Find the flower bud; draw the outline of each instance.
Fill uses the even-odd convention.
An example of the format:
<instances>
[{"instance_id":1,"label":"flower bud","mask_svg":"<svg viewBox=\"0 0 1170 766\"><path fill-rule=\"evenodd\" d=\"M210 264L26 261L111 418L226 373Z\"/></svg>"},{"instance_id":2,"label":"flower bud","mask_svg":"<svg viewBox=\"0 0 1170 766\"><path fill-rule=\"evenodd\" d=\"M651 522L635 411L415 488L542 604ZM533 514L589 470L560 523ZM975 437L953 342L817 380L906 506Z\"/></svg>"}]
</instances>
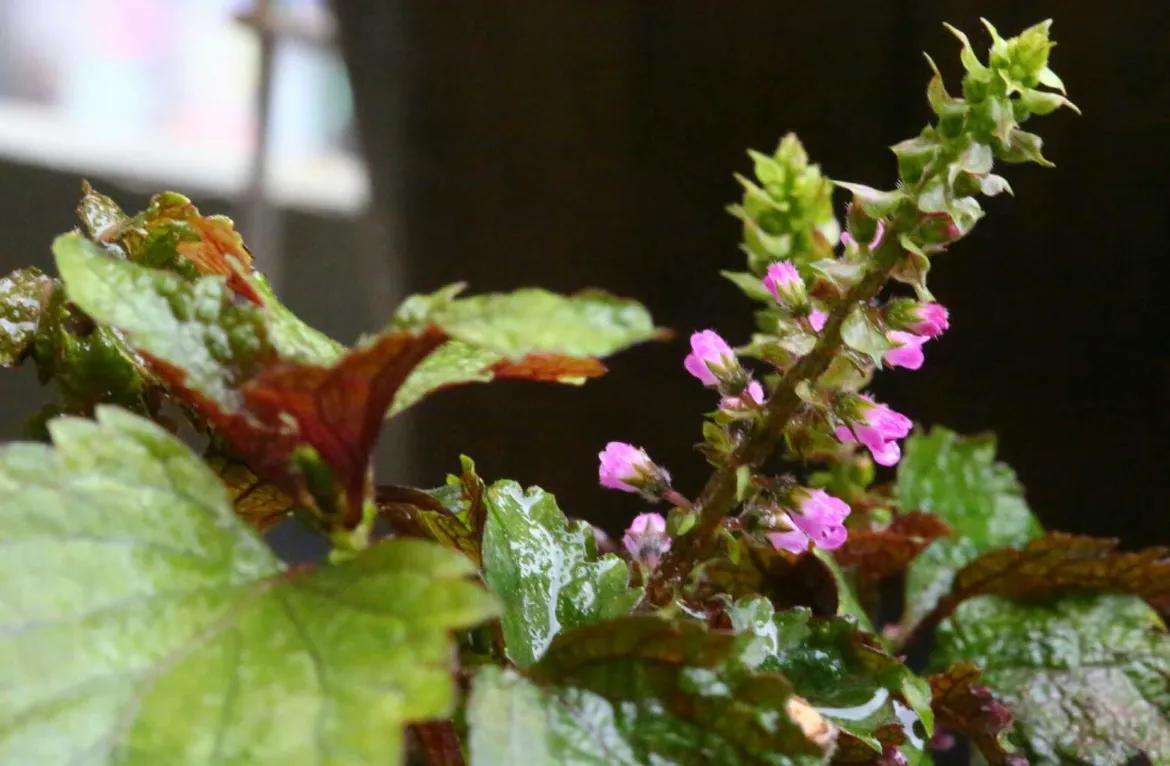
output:
<instances>
[{"instance_id":1,"label":"flower bud","mask_svg":"<svg viewBox=\"0 0 1170 766\"><path fill-rule=\"evenodd\" d=\"M723 383L730 384L739 383L742 389L743 370L734 352L722 337L712 330L705 330L691 335L691 352L684 360L684 368L701 381L705 386L718 387Z\"/></svg>"},{"instance_id":2,"label":"flower bud","mask_svg":"<svg viewBox=\"0 0 1170 766\"><path fill-rule=\"evenodd\" d=\"M649 570L656 569L663 555L670 550L672 542L667 532L666 521L662 515L653 512L637 515L625 532L622 539L623 544L632 559L641 563Z\"/></svg>"},{"instance_id":3,"label":"flower bud","mask_svg":"<svg viewBox=\"0 0 1170 766\"><path fill-rule=\"evenodd\" d=\"M804 281L799 274L796 268L787 260L770 264L762 281L764 286L779 305L790 310L800 310L808 304L808 298Z\"/></svg>"},{"instance_id":4,"label":"flower bud","mask_svg":"<svg viewBox=\"0 0 1170 766\"><path fill-rule=\"evenodd\" d=\"M628 492L639 493L655 499L670 486L670 477L667 471L654 463L643 449L621 442L614 441L608 443L603 451L599 453L599 480L601 485L607 488Z\"/></svg>"},{"instance_id":5,"label":"flower bud","mask_svg":"<svg viewBox=\"0 0 1170 766\"><path fill-rule=\"evenodd\" d=\"M935 302L924 303L905 299L890 302L886 311L886 320L893 327L930 338L938 337L949 328L949 311L942 305Z\"/></svg>"}]
</instances>

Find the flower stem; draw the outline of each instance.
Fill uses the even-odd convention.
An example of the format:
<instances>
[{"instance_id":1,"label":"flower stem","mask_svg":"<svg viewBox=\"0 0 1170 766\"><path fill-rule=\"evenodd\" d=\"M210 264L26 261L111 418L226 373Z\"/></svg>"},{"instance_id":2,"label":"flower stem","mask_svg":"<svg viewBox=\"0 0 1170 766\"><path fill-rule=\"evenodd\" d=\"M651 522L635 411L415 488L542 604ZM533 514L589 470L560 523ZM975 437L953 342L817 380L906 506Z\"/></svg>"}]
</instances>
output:
<instances>
[{"instance_id":1,"label":"flower stem","mask_svg":"<svg viewBox=\"0 0 1170 766\"><path fill-rule=\"evenodd\" d=\"M903 255L896 229L888 231L882 243L874 253L871 268L834 308L822 329L817 345L785 374L766 405L763 420L723 464L715 468L692 507L698 514L697 524L687 534L677 539L646 588L649 603L660 605L668 603L676 590L707 550L724 517L733 509L736 501L737 473L742 466L757 468L769 458L783 437L784 430L802 405L796 389L801 382L815 380L825 373L842 345L841 329L845 319L854 306L875 298L888 279L891 271Z\"/></svg>"}]
</instances>

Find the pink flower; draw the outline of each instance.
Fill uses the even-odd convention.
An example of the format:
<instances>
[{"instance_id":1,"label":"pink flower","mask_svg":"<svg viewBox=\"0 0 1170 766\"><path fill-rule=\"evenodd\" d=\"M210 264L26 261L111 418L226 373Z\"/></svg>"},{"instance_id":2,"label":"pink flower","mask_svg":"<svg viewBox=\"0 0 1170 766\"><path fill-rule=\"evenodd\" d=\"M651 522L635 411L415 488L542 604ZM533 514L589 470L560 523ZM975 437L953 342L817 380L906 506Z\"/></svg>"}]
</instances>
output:
<instances>
[{"instance_id":1,"label":"pink flower","mask_svg":"<svg viewBox=\"0 0 1170 766\"><path fill-rule=\"evenodd\" d=\"M842 523L851 511L849 505L819 489L808 489L802 488L793 493L793 499L797 501L797 512L791 515L791 519L797 528L808 536L819 547L830 550L838 548L843 544L847 536L847 531Z\"/></svg>"},{"instance_id":2,"label":"pink flower","mask_svg":"<svg viewBox=\"0 0 1170 766\"><path fill-rule=\"evenodd\" d=\"M810 540L808 536L794 525L788 514L782 514L779 520L783 531L771 532L765 535L774 548L797 554L803 553L808 550Z\"/></svg>"},{"instance_id":3,"label":"pink flower","mask_svg":"<svg viewBox=\"0 0 1170 766\"><path fill-rule=\"evenodd\" d=\"M777 519L779 530L765 535L775 548L798 554L808 550L810 543L828 550L839 548L847 539L847 530L842 523L851 511L849 505L819 489L797 488L789 498L797 506L781 513Z\"/></svg>"},{"instance_id":4,"label":"pink flower","mask_svg":"<svg viewBox=\"0 0 1170 766\"><path fill-rule=\"evenodd\" d=\"M877 403L865 395L854 400L857 410L846 417L848 425L837 427L834 432L836 438L843 443L860 442L869 449L876 463L885 466L894 466L900 460L901 452L897 440L908 435L912 427L912 421L883 404Z\"/></svg>"},{"instance_id":5,"label":"pink flower","mask_svg":"<svg viewBox=\"0 0 1170 766\"><path fill-rule=\"evenodd\" d=\"M804 305L807 301L807 295L804 282L794 265L787 260L770 264L762 281L764 286L772 295L779 305L789 308L793 308Z\"/></svg>"},{"instance_id":6,"label":"pink flower","mask_svg":"<svg viewBox=\"0 0 1170 766\"><path fill-rule=\"evenodd\" d=\"M753 380L749 382L744 391L740 396L726 396L721 399L720 407L724 409L742 409L750 407L757 407L763 405L765 397L763 389L759 382Z\"/></svg>"},{"instance_id":7,"label":"pink flower","mask_svg":"<svg viewBox=\"0 0 1170 766\"><path fill-rule=\"evenodd\" d=\"M907 329L916 334L932 338L937 337L949 328L949 312L944 306L936 302L915 304L908 314L908 320Z\"/></svg>"},{"instance_id":8,"label":"pink flower","mask_svg":"<svg viewBox=\"0 0 1170 766\"><path fill-rule=\"evenodd\" d=\"M827 313L819 309L812 309L807 318L810 326L812 327L813 331L818 333L823 329L828 317Z\"/></svg>"},{"instance_id":9,"label":"pink flower","mask_svg":"<svg viewBox=\"0 0 1170 766\"><path fill-rule=\"evenodd\" d=\"M661 473L669 483L669 477L664 470L655 465L644 450L627 443L614 441L608 443L603 451L599 453L599 481L603 487L628 492L643 492Z\"/></svg>"},{"instance_id":10,"label":"pink flower","mask_svg":"<svg viewBox=\"0 0 1170 766\"><path fill-rule=\"evenodd\" d=\"M729 377L739 370L738 361L733 351L722 337L712 330L705 330L691 335L691 352L684 360L684 368L697 378L706 386L718 386L722 377Z\"/></svg>"},{"instance_id":11,"label":"pink flower","mask_svg":"<svg viewBox=\"0 0 1170 766\"><path fill-rule=\"evenodd\" d=\"M930 338L925 336L897 330L892 330L887 333L888 340L896 345L892 348L886 351L883 356L884 363L890 367L903 367L907 369L914 370L920 369L924 362L924 353L921 346Z\"/></svg>"},{"instance_id":12,"label":"pink flower","mask_svg":"<svg viewBox=\"0 0 1170 766\"><path fill-rule=\"evenodd\" d=\"M637 515L622 537L623 544L633 560L639 561L652 570L656 568L661 558L671 547L672 542L666 531L666 521L662 515L653 512Z\"/></svg>"}]
</instances>

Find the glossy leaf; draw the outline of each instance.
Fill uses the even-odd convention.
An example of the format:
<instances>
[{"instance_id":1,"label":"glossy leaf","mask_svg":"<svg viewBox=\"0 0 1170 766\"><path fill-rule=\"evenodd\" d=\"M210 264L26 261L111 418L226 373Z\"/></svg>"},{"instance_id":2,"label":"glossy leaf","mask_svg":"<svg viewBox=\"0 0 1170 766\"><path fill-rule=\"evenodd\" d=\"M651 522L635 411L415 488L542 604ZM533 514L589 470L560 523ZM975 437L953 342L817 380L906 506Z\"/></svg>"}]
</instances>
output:
<instances>
[{"instance_id":1,"label":"glossy leaf","mask_svg":"<svg viewBox=\"0 0 1170 766\"><path fill-rule=\"evenodd\" d=\"M43 311L53 290L53 280L34 268L25 268L13 272L0 280L0 366L9 367L19 364L33 344Z\"/></svg>"},{"instance_id":2,"label":"glossy leaf","mask_svg":"<svg viewBox=\"0 0 1170 766\"><path fill-rule=\"evenodd\" d=\"M962 734L970 739L991 766L1027 766L1027 759L1005 747L1004 734L1011 726L1013 717L1010 710L984 686L980 685L980 670L971 662L958 662L943 672L929 677L932 698L931 705L940 727Z\"/></svg>"},{"instance_id":3,"label":"glossy leaf","mask_svg":"<svg viewBox=\"0 0 1170 766\"><path fill-rule=\"evenodd\" d=\"M450 340L441 346L412 372L397 394L387 416L392 417L413 405L423 398L442 389L464 384L488 382L494 379L513 379L576 384L605 373L606 367L595 359L563 356L552 354L530 354L514 362L495 352L473 346L458 340Z\"/></svg>"},{"instance_id":4,"label":"glossy leaf","mask_svg":"<svg viewBox=\"0 0 1170 766\"><path fill-rule=\"evenodd\" d=\"M447 714L453 702L449 630L473 625L494 613L493 600L470 580L469 562L425 542L398 541L377 545L340 566L289 572L234 514L226 492L214 474L178 440L151 423L114 408L99 408L97 422L67 418L49 424L56 445L16 444L0 449L0 528L6 551L0 562L0 661L5 685L20 692L0 696L0 761L7 763L182 764L240 762L259 764L385 764L399 761L403 723Z\"/></svg>"},{"instance_id":5,"label":"glossy leaf","mask_svg":"<svg viewBox=\"0 0 1170 766\"><path fill-rule=\"evenodd\" d=\"M96 320L119 329L173 394L213 425L234 453L243 458L259 477L274 481L304 504L311 502L326 512L342 511L342 525L350 527L357 523L368 487L368 459L386 410L409 371L444 339L441 334L395 332L369 339L328 366L281 361L272 343L263 308L239 301L218 276L189 281L179 275L108 257L98 246L75 234L59 237L53 248L70 297ZM312 487L313 476L289 462L301 446L308 446L328 466L337 489Z\"/></svg>"},{"instance_id":6,"label":"glossy leaf","mask_svg":"<svg viewBox=\"0 0 1170 766\"><path fill-rule=\"evenodd\" d=\"M276 360L261 310L252 304L239 304L221 278L203 278L192 282L176 274L112 258L97 245L74 233L59 236L52 245L58 269L70 299L98 323L116 328L126 334L132 346L156 360L183 372L183 385L229 412L240 407L239 386Z\"/></svg>"},{"instance_id":7,"label":"glossy leaf","mask_svg":"<svg viewBox=\"0 0 1170 766\"><path fill-rule=\"evenodd\" d=\"M487 515L483 536L484 579L504 604L502 623L508 657L523 669L539 659L560 631L609 619L625 614L641 599L642 589L630 587L627 563L613 554L596 557L590 527L568 521L557 505L554 496L535 486L526 491L514 481L500 481L491 485L485 494Z\"/></svg>"},{"instance_id":8,"label":"glossy leaf","mask_svg":"<svg viewBox=\"0 0 1170 766\"><path fill-rule=\"evenodd\" d=\"M262 301L247 277L252 271L252 258L230 218L220 215L204 216L186 196L173 192L162 192L152 197L146 210L132 217L125 215L114 201L85 184L78 214L91 238L106 245L115 246L131 261L157 269L167 269L190 278L197 275L215 275L224 277L229 288L257 305Z\"/></svg>"},{"instance_id":9,"label":"glossy leaf","mask_svg":"<svg viewBox=\"0 0 1170 766\"><path fill-rule=\"evenodd\" d=\"M769 603L761 599L737 603L735 628L753 633L758 639L755 649L761 669L782 673L792 684L797 693L842 730L839 757L854 763L881 753L885 747L897 747L912 764L918 761L933 730L933 716L929 707L929 693L926 683L901 662L885 653L874 636L858 629L856 622L845 618L816 618L806 609L793 609L774 614Z\"/></svg>"},{"instance_id":10,"label":"glossy leaf","mask_svg":"<svg viewBox=\"0 0 1170 766\"><path fill-rule=\"evenodd\" d=\"M476 678L469 710L473 766L501 764L711 764L821 764L835 737L835 729L795 695L787 681L777 674L747 671L738 660L743 642L731 634L710 632L693 620L673 623L653 616L627 617L561 634L554 642L545 658L530 670L530 681L490 667Z\"/></svg>"},{"instance_id":11,"label":"glossy leaf","mask_svg":"<svg viewBox=\"0 0 1170 766\"><path fill-rule=\"evenodd\" d=\"M507 359L519 360L530 354L552 354L573 357L604 357L638 343L662 337L663 333L654 326L649 314L639 303L595 290L587 290L566 296L535 288L525 288L509 293L498 293L454 298L462 286L454 285L433 294L408 298L396 314L394 324L402 329L433 325L441 328L446 334L475 348L493 352Z\"/></svg>"},{"instance_id":12,"label":"glossy leaf","mask_svg":"<svg viewBox=\"0 0 1170 766\"><path fill-rule=\"evenodd\" d=\"M1018 603L999 597L987 596L966 601L939 628L932 663L937 667L968 660L983 670L983 681L1014 713L1016 722L1008 738L1036 763L1089 763L1102 766L1120 766L1144 755L1152 763L1170 762L1170 693L1166 690L1170 671L1170 637L1156 614L1143 601L1128 595L1068 596L1042 605Z\"/></svg>"},{"instance_id":13,"label":"glossy leaf","mask_svg":"<svg viewBox=\"0 0 1170 766\"><path fill-rule=\"evenodd\" d=\"M763 596L779 608L809 607L815 615L829 616L837 614L840 602L839 582L829 562L813 554L796 556L746 538L729 536L720 540L724 549L720 555L700 563L689 578L685 591L688 598L696 602L721 601L724 596L737 599L758 595Z\"/></svg>"},{"instance_id":14,"label":"glossy leaf","mask_svg":"<svg viewBox=\"0 0 1170 766\"><path fill-rule=\"evenodd\" d=\"M464 554L478 567L482 568L482 541L487 512L484 496L486 489L482 481L476 473L473 461L465 456L461 460L462 470L460 476L449 476L447 485L429 492L406 487L378 486L376 499L379 511L389 520L397 533L431 540Z\"/></svg>"},{"instance_id":15,"label":"glossy leaf","mask_svg":"<svg viewBox=\"0 0 1170 766\"><path fill-rule=\"evenodd\" d=\"M141 412L153 411L148 404L152 386L139 359L120 336L110 328L97 325L70 301L61 284L54 280L45 301L33 343L32 354L41 382L53 381L59 390L62 410L77 414L89 414L98 403L110 403Z\"/></svg>"},{"instance_id":16,"label":"glossy leaf","mask_svg":"<svg viewBox=\"0 0 1170 766\"><path fill-rule=\"evenodd\" d=\"M1040 525L1027 507L1019 484L1012 469L995 460L996 441L990 436L962 437L944 428L936 428L927 433L915 434L907 440L897 479L897 501L903 512L920 511L936 514L953 532L953 537L934 541L911 563L906 576L906 612L903 623L909 625L921 619L949 590L955 572L982 552L998 548L1022 545L1041 533Z\"/></svg>"}]
</instances>

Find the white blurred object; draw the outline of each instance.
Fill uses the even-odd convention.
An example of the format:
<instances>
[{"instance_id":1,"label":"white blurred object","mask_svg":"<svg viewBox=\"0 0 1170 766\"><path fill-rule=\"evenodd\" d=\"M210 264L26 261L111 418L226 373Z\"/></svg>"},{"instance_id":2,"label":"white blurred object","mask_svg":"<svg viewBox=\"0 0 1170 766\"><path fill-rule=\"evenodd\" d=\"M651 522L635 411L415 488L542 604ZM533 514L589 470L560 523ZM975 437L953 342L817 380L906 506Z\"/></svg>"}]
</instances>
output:
<instances>
[{"instance_id":1,"label":"white blurred object","mask_svg":"<svg viewBox=\"0 0 1170 766\"><path fill-rule=\"evenodd\" d=\"M367 207L370 191L364 162L346 142L352 123L352 103L344 68L331 44L333 28L324 0L271 0L264 16L244 15L245 25L236 20L240 0L3 0L0 4L0 156L70 172L120 178L144 186L241 199L254 192L251 175L255 162L260 64L260 33L271 34L276 43L273 57L270 111L261 193L267 204L357 215Z\"/></svg>"}]
</instances>

